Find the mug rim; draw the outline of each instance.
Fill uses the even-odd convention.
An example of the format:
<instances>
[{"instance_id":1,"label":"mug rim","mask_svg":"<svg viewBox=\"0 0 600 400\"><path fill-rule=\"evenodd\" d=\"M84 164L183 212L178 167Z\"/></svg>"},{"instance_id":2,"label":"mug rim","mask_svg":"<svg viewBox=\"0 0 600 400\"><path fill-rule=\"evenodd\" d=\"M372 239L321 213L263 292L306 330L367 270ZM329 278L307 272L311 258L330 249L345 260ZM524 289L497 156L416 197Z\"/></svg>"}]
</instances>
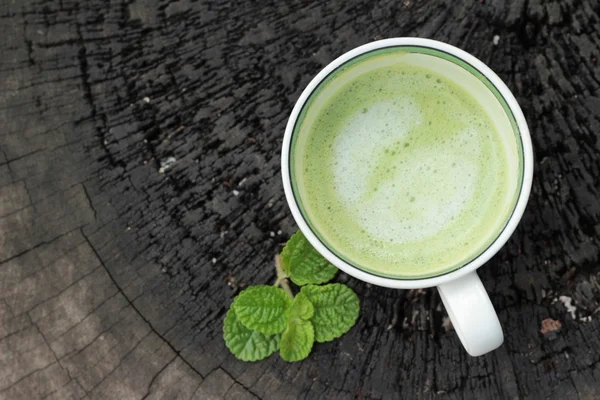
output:
<instances>
[{"instance_id":1,"label":"mug rim","mask_svg":"<svg viewBox=\"0 0 600 400\"><path fill-rule=\"evenodd\" d=\"M430 39L405 37L374 41L358 47L345 53L331 62L316 75L305 88L296 103L288 120L284 136L281 161L282 175L285 196L293 216L300 229L314 248L330 262L338 268L356 278L375 285L391 288L408 289L431 287L452 281L475 271L497 253L508 240L516 228L524 212L529 197L533 175L533 154L530 134L524 115L513 94L503 81L484 63L467 52L449 44ZM474 67L495 86L506 102L516 122L520 137L523 156L523 174L519 195L512 213L502 231L484 251L472 260L452 271L431 277L421 278L389 278L369 273L344 261L323 244L310 228L300 210L293 192L289 169L290 145L295 125L303 107L319 84L341 65L358 56L375 50L399 46L421 46L448 53Z\"/></svg>"}]
</instances>

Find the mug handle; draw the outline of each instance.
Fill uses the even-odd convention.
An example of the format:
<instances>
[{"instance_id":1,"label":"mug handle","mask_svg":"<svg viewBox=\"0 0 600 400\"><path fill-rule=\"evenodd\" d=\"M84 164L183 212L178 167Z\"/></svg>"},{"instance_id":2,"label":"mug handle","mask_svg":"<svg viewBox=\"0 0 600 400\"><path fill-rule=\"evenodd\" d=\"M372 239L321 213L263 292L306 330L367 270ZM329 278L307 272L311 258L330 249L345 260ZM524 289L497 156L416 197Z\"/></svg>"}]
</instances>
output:
<instances>
[{"instance_id":1,"label":"mug handle","mask_svg":"<svg viewBox=\"0 0 600 400\"><path fill-rule=\"evenodd\" d=\"M438 286L438 291L451 320L454 328L467 352L472 356L479 356L498 348L503 342L503 332L496 313L488 295L477 273L474 271L465 276Z\"/></svg>"}]
</instances>

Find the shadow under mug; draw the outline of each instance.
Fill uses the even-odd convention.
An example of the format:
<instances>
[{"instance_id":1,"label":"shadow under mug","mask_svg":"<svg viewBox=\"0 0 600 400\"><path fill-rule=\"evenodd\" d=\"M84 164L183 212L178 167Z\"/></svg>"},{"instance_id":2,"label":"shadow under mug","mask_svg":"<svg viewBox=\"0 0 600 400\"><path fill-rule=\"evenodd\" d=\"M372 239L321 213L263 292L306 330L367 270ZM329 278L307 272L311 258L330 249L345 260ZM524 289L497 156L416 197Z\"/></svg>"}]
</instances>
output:
<instances>
[{"instance_id":1,"label":"shadow under mug","mask_svg":"<svg viewBox=\"0 0 600 400\"><path fill-rule=\"evenodd\" d=\"M293 216L302 232L317 251L338 268L358 279L376 285L390 288L407 289L423 288L436 286L454 327L464 347L471 356L478 356L494 350L503 343L503 335L499 320L486 291L476 272L478 268L488 261L506 242L515 229L523 214L531 189L533 170L533 156L530 135L524 116L516 100L508 88L496 74L482 62L466 52L448 44L432 40L419 38L392 38L369 43L347 52L329 64L308 84L295 105L286 127L282 152L282 173L285 195ZM313 93L324 80L340 67L363 55L389 48L396 48L433 57L428 68L443 71L448 75L453 70L460 74L476 78L483 86L487 96L497 102L494 106L508 122L517 144L519 155L519 172L518 195L511 215L506 221L503 229L491 244L477 256L452 270L437 276L415 279L406 279L383 276L353 265L341 257L314 232L300 206L294 190L290 153L293 147L293 137L301 112Z\"/></svg>"}]
</instances>

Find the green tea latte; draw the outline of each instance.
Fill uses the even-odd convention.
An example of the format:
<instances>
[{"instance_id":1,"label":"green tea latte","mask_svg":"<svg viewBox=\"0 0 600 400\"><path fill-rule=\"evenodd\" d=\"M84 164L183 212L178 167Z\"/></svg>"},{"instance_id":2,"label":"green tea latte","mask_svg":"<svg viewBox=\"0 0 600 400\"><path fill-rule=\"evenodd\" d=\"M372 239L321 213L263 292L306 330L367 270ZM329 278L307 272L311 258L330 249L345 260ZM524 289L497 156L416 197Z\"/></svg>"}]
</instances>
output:
<instances>
[{"instance_id":1,"label":"green tea latte","mask_svg":"<svg viewBox=\"0 0 600 400\"><path fill-rule=\"evenodd\" d=\"M426 66L403 61L403 54L398 51L369 56L339 69L320 85L308 101L297 123L292 152L292 178L295 194L310 226L323 243L344 260L368 272L384 276L410 279L439 275L459 267L477 256L491 244L504 227L516 202L514 181L518 171L512 160L511 146L499 132L488 113L467 90Z\"/></svg>"}]
</instances>

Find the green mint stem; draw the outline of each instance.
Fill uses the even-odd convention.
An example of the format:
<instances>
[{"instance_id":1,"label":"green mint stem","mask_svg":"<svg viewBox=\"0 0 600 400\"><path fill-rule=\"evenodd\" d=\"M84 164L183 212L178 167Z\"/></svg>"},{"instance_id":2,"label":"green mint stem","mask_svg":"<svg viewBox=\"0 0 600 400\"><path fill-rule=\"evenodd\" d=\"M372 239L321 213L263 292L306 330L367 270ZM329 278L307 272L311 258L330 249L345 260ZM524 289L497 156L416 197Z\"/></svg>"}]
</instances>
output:
<instances>
[{"instance_id":1,"label":"green mint stem","mask_svg":"<svg viewBox=\"0 0 600 400\"><path fill-rule=\"evenodd\" d=\"M287 276L284 271L282 266L281 257L280 255L275 255L275 263L277 275L277 279L274 286L278 286L282 288L291 299L295 298L288 284Z\"/></svg>"}]
</instances>

